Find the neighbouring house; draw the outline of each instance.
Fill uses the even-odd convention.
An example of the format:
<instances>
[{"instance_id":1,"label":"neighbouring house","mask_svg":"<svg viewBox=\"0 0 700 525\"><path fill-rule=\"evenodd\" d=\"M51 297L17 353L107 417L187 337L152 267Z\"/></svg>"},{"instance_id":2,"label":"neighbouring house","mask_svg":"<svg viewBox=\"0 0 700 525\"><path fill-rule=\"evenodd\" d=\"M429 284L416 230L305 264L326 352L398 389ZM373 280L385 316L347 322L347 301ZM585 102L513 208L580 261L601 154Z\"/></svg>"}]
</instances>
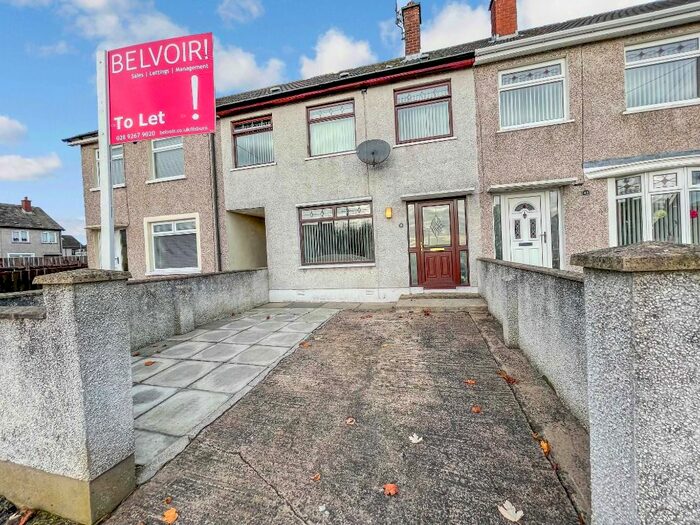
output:
<instances>
[{"instance_id":1,"label":"neighbouring house","mask_svg":"<svg viewBox=\"0 0 700 525\"><path fill-rule=\"evenodd\" d=\"M82 256L86 255L86 247L77 239L73 236L69 235L62 235L62 251L64 256Z\"/></svg>"},{"instance_id":2,"label":"neighbouring house","mask_svg":"<svg viewBox=\"0 0 700 525\"><path fill-rule=\"evenodd\" d=\"M432 289L472 290L478 285L474 259L483 255L540 266L567 269L571 253L651 239L699 243L700 161L698 70L700 55L700 0L665 0L519 32L516 0L491 1L491 38L428 52L421 50L421 6L411 1L400 12L406 55L397 59L220 98L217 102L218 123L216 136L190 136L113 147L114 204L120 268L129 269L135 277L268 266L271 300L324 300L379 301ZM96 132L65 139L82 152L90 265L98 265L99 209ZM375 166L363 163L355 149L366 140L387 142L390 157Z\"/></svg>"},{"instance_id":3,"label":"neighbouring house","mask_svg":"<svg viewBox=\"0 0 700 525\"><path fill-rule=\"evenodd\" d=\"M116 252L115 263L117 269L130 271L134 278L162 275L220 271L220 255L217 212L215 205L216 185L211 152L213 140L205 134L113 146L111 150L111 165L115 226L114 232ZM81 152L87 236L88 267L100 267L100 223L99 156L96 131L63 140L68 144L80 147Z\"/></svg>"},{"instance_id":4,"label":"neighbouring house","mask_svg":"<svg viewBox=\"0 0 700 525\"><path fill-rule=\"evenodd\" d=\"M19 204L12 204L0 203L0 258L35 258L50 256L58 256L62 255L61 242L61 233L63 228L44 211L39 207L33 206L30 200L26 196Z\"/></svg>"},{"instance_id":5,"label":"neighbouring house","mask_svg":"<svg viewBox=\"0 0 700 525\"><path fill-rule=\"evenodd\" d=\"M696 0L670 0L641 5L553 25L518 32L515 0L492 0L494 38L489 45L477 50L475 71L481 160L481 184L487 198L482 199L483 253L501 259L554 268L568 268L571 254L598 248L654 240L699 244L700 240L700 99L699 87L700 37L700 3Z\"/></svg>"}]
</instances>

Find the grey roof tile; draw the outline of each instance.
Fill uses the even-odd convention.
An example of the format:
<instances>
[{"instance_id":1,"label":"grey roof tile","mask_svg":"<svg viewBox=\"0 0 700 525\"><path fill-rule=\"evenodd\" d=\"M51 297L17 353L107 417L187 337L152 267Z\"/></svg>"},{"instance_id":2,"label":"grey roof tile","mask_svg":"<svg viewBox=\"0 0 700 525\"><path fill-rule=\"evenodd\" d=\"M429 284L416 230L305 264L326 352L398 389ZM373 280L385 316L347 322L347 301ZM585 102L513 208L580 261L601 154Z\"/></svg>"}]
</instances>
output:
<instances>
[{"instance_id":1,"label":"grey roof tile","mask_svg":"<svg viewBox=\"0 0 700 525\"><path fill-rule=\"evenodd\" d=\"M39 207L33 206L30 213L24 212L21 205L6 204L0 203L0 228L17 228L30 229L53 230L63 230L63 228Z\"/></svg>"}]
</instances>

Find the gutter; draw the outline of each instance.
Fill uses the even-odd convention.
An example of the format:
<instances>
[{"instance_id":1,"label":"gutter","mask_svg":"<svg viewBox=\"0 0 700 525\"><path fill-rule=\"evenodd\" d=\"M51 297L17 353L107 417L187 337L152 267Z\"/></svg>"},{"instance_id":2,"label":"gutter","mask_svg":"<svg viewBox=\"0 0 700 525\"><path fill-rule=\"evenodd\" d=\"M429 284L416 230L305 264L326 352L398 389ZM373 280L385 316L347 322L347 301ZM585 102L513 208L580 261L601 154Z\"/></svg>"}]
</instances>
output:
<instances>
[{"instance_id":1,"label":"gutter","mask_svg":"<svg viewBox=\"0 0 700 525\"><path fill-rule=\"evenodd\" d=\"M475 53L477 66L511 58L523 56L581 44L604 40L681 25L686 25L690 23L700 21L700 3L693 3L664 10L618 19L537 36L516 39L492 46L477 49Z\"/></svg>"},{"instance_id":2,"label":"gutter","mask_svg":"<svg viewBox=\"0 0 700 525\"><path fill-rule=\"evenodd\" d=\"M470 68L474 65L475 60L471 58L445 64L441 64L425 68L415 69L381 76L304 92L275 99L260 101L217 111L217 116L221 118L258 109L284 105L326 95L387 84L402 80L420 77L426 75Z\"/></svg>"}]
</instances>

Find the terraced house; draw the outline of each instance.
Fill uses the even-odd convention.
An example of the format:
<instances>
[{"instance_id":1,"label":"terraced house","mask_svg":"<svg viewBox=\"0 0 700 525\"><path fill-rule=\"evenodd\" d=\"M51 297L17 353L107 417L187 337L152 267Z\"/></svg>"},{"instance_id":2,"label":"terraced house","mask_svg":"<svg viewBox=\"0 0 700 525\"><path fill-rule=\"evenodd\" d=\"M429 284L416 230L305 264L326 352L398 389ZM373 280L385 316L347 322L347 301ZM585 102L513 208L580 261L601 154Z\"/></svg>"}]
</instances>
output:
<instances>
[{"instance_id":1,"label":"terraced house","mask_svg":"<svg viewBox=\"0 0 700 525\"><path fill-rule=\"evenodd\" d=\"M491 0L491 38L424 53L420 45L421 6L412 1L401 10L406 55L393 60L221 98L217 102L218 130L214 140L203 136L121 146L111 150L115 184L115 212L121 251L120 264L137 276L269 267L270 300L383 301L427 290L469 290L478 285L474 259L482 255L544 267L568 268L572 253L652 239L699 243L700 163L698 65L700 58L700 1L666 0L538 28L517 30L517 0ZM82 149L91 264L97 264L96 245L100 202L96 195L96 133L65 139ZM368 140L385 142L389 158L372 161L355 149Z\"/></svg>"}]
</instances>

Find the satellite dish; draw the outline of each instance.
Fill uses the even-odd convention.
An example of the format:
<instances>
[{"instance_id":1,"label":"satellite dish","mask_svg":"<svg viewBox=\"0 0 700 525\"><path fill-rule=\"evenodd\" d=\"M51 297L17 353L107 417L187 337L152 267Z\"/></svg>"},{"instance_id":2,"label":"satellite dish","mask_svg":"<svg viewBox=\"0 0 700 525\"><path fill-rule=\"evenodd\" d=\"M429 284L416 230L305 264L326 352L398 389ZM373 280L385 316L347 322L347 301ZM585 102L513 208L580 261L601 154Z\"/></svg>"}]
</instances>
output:
<instances>
[{"instance_id":1,"label":"satellite dish","mask_svg":"<svg viewBox=\"0 0 700 525\"><path fill-rule=\"evenodd\" d=\"M376 166L384 161L389 157L391 150L390 144L385 141L377 139L373 139L362 142L357 148L356 152L359 159L366 164L373 166Z\"/></svg>"}]
</instances>

